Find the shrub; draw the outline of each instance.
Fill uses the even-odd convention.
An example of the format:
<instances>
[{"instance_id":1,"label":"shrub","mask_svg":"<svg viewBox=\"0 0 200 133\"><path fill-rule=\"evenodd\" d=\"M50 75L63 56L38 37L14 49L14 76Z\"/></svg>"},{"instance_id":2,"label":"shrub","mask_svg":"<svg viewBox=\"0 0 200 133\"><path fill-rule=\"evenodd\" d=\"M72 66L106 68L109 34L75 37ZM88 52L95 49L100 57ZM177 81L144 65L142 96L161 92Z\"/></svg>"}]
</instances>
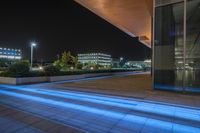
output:
<instances>
[{"instance_id":1,"label":"shrub","mask_svg":"<svg viewBox=\"0 0 200 133\"><path fill-rule=\"evenodd\" d=\"M78 63L76 66L76 70L77 69L81 70L83 68L83 64L82 63Z\"/></svg>"},{"instance_id":2,"label":"shrub","mask_svg":"<svg viewBox=\"0 0 200 133\"><path fill-rule=\"evenodd\" d=\"M5 76L16 77L23 77L29 75L30 67L28 62L24 61L19 61L21 62L17 62L13 64L9 67L7 71L3 72L4 77Z\"/></svg>"},{"instance_id":3,"label":"shrub","mask_svg":"<svg viewBox=\"0 0 200 133\"><path fill-rule=\"evenodd\" d=\"M52 65L51 65L44 67L44 70L46 74L46 75L51 76L55 75L59 75L60 73L60 68L56 66Z\"/></svg>"},{"instance_id":4,"label":"shrub","mask_svg":"<svg viewBox=\"0 0 200 133\"><path fill-rule=\"evenodd\" d=\"M46 73L43 71L31 71L29 75L29 77L40 77L43 76L41 77L46 76Z\"/></svg>"}]
</instances>

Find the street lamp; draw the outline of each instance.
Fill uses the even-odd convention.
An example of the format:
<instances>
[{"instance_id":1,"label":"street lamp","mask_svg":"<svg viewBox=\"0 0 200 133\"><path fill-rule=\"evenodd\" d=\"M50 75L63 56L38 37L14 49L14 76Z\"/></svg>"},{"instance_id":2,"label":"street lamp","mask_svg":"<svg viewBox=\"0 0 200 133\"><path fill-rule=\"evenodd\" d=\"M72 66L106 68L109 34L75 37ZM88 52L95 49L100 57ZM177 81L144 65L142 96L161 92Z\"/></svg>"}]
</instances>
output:
<instances>
[{"instance_id":1,"label":"street lamp","mask_svg":"<svg viewBox=\"0 0 200 133\"><path fill-rule=\"evenodd\" d=\"M37 44L35 43L31 43L31 70L33 66L33 48L37 46Z\"/></svg>"}]
</instances>

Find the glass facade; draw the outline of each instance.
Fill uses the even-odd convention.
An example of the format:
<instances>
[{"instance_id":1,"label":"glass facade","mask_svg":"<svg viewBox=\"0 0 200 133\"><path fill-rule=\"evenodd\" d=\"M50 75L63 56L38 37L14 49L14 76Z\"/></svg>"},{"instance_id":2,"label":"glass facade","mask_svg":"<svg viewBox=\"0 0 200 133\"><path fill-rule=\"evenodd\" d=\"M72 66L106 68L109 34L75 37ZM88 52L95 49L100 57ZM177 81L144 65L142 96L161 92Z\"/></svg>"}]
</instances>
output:
<instances>
[{"instance_id":1,"label":"glass facade","mask_svg":"<svg viewBox=\"0 0 200 133\"><path fill-rule=\"evenodd\" d=\"M154 26L154 56L153 54L154 62L154 89L163 89L181 91L189 91L200 92L200 0L156 0L155 3Z\"/></svg>"}]
</instances>

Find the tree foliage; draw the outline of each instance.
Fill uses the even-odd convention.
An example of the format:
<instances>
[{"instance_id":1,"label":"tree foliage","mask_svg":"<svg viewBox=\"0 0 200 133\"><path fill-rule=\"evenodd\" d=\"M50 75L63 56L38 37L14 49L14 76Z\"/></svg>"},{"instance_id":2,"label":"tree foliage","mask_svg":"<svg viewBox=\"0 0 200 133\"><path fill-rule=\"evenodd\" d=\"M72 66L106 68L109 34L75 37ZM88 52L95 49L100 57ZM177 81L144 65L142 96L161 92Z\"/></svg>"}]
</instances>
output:
<instances>
[{"instance_id":1,"label":"tree foliage","mask_svg":"<svg viewBox=\"0 0 200 133\"><path fill-rule=\"evenodd\" d=\"M61 58L55 61L54 64L56 66L57 66L62 70L68 70L72 67L77 69L81 69L82 68L78 61L78 57L77 56L73 56L69 50L68 52L66 51L61 54Z\"/></svg>"}]
</instances>

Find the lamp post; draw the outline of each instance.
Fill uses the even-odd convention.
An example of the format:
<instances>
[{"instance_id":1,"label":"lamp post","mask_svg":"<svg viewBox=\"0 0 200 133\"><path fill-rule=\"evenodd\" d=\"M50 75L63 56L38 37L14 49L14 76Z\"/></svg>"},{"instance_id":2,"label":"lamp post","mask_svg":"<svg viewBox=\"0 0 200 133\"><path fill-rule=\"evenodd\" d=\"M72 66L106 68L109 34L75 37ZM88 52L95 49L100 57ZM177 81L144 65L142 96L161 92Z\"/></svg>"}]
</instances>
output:
<instances>
[{"instance_id":1,"label":"lamp post","mask_svg":"<svg viewBox=\"0 0 200 133\"><path fill-rule=\"evenodd\" d=\"M33 48L37 46L37 44L35 43L31 43L31 70L33 66Z\"/></svg>"}]
</instances>

